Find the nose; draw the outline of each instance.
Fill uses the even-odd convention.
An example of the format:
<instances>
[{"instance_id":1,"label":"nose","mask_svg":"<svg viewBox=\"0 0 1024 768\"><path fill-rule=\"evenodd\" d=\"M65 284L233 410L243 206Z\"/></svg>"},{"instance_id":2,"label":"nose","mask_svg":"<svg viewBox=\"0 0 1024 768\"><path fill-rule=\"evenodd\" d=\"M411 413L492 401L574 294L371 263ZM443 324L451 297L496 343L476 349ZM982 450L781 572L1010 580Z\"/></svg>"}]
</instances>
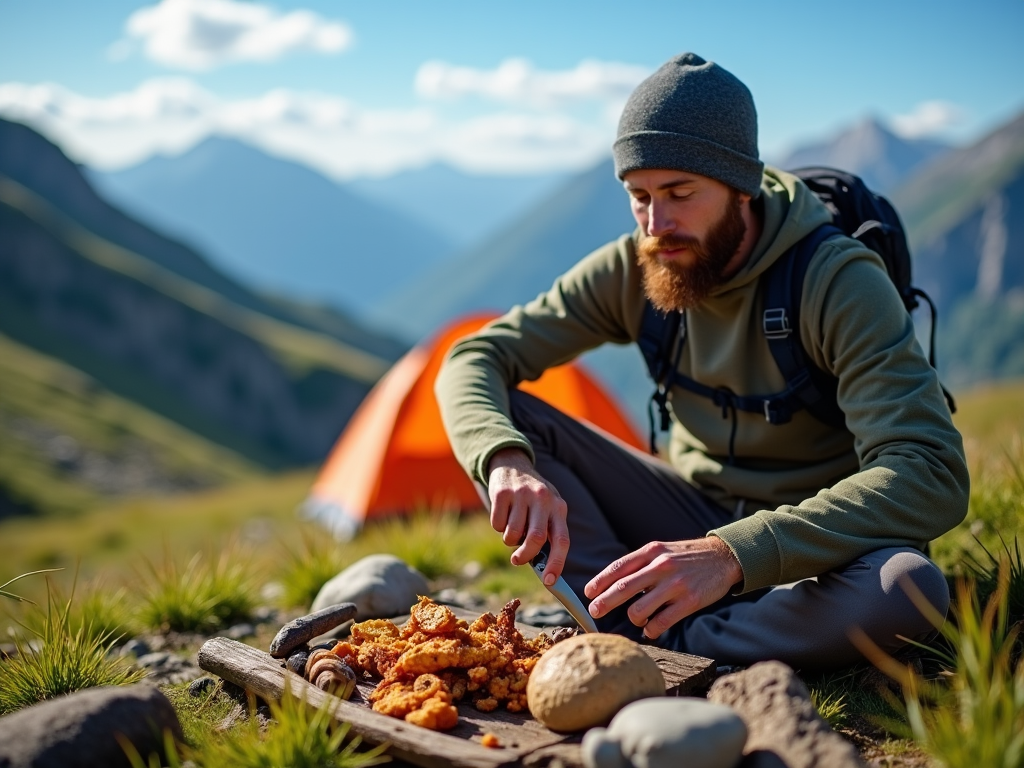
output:
<instances>
[{"instance_id":1,"label":"nose","mask_svg":"<svg viewBox=\"0 0 1024 768\"><path fill-rule=\"evenodd\" d=\"M653 200L648 204L646 235L654 237L660 237L670 234L675 231L676 227L675 222L668 212L668 207Z\"/></svg>"}]
</instances>

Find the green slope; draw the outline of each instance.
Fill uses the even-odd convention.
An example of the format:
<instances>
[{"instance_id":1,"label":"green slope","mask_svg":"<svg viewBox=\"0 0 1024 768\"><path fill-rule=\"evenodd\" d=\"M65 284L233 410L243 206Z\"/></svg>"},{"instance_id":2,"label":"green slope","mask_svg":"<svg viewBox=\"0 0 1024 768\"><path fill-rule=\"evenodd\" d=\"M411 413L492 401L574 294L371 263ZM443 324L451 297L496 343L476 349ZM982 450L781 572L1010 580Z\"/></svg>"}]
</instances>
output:
<instances>
[{"instance_id":1,"label":"green slope","mask_svg":"<svg viewBox=\"0 0 1024 768\"><path fill-rule=\"evenodd\" d=\"M261 469L241 456L101 387L95 380L67 364L36 351L0 334L0 467L0 516L22 513L63 514L91 508L112 497L149 492L191 491L259 476Z\"/></svg>"},{"instance_id":2,"label":"green slope","mask_svg":"<svg viewBox=\"0 0 1024 768\"><path fill-rule=\"evenodd\" d=\"M360 382L372 384L388 369L389 361L346 344L327 335L294 326L234 303L219 293L186 279L140 255L93 234L62 213L47 201L19 183L0 174L0 201L24 214L81 256L101 266L134 279L175 300L255 339L272 351L282 362L299 371L319 367L331 369Z\"/></svg>"}]
</instances>

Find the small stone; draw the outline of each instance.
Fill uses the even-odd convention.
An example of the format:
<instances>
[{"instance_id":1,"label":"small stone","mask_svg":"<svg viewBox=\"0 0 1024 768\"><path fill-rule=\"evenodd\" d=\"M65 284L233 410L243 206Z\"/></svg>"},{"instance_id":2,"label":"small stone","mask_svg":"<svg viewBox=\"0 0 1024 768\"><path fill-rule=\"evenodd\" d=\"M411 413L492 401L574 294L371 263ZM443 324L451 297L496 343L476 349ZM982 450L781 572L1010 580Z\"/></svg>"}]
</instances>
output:
<instances>
[{"instance_id":1,"label":"small stone","mask_svg":"<svg viewBox=\"0 0 1024 768\"><path fill-rule=\"evenodd\" d=\"M354 617L356 613L356 606L351 603L344 603L323 608L309 615L298 618L284 625L272 641L269 648L271 656L275 658L285 658L293 651L317 636L325 633Z\"/></svg>"},{"instance_id":2,"label":"small stone","mask_svg":"<svg viewBox=\"0 0 1024 768\"><path fill-rule=\"evenodd\" d=\"M548 605L529 608L520 613L519 620L523 623L538 627L569 627L576 626L576 622L565 608L559 605Z\"/></svg>"},{"instance_id":3,"label":"small stone","mask_svg":"<svg viewBox=\"0 0 1024 768\"><path fill-rule=\"evenodd\" d=\"M150 646L144 641L138 638L131 638L121 648L121 655L125 656L129 655L140 658L152 652Z\"/></svg>"},{"instance_id":4,"label":"small stone","mask_svg":"<svg viewBox=\"0 0 1024 768\"><path fill-rule=\"evenodd\" d=\"M299 676L304 676L304 672L310 653L309 648L302 648L289 655L286 662L286 668Z\"/></svg>"},{"instance_id":5,"label":"small stone","mask_svg":"<svg viewBox=\"0 0 1024 768\"><path fill-rule=\"evenodd\" d=\"M188 688L189 695L195 697L206 696L216 685L216 681L210 677L201 677L190 684Z\"/></svg>"},{"instance_id":6,"label":"small stone","mask_svg":"<svg viewBox=\"0 0 1024 768\"><path fill-rule=\"evenodd\" d=\"M772 753L788 768L815 768L822 765L831 768L863 768L864 764L860 759L854 746L832 730L828 723L818 715L805 685L787 665L776 661L758 663L743 671L721 677L713 684L708 694L708 700L733 707L745 723L749 734L745 750L754 759L757 754Z\"/></svg>"},{"instance_id":7,"label":"small stone","mask_svg":"<svg viewBox=\"0 0 1024 768\"><path fill-rule=\"evenodd\" d=\"M131 764L117 739L118 734L134 745L146 763L150 754L163 754L163 731L168 731L177 740L183 740L182 730L172 705L156 687L151 684L88 689L28 707L0 719L0 765L15 768L30 766L34 768L89 768L96 765L114 768L130 768Z\"/></svg>"},{"instance_id":8,"label":"small stone","mask_svg":"<svg viewBox=\"0 0 1024 768\"><path fill-rule=\"evenodd\" d=\"M167 652L150 652L136 659L136 664L141 667L148 668L156 668L166 665L171 659L171 654Z\"/></svg>"},{"instance_id":9,"label":"small stone","mask_svg":"<svg viewBox=\"0 0 1024 768\"><path fill-rule=\"evenodd\" d=\"M275 621L278 615L278 611L272 607L268 606L258 606L253 612L252 617L255 622L260 624L265 623L269 623Z\"/></svg>"},{"instance_id":10,"label":"small stone","mask_svg":"<svg viewBox=\"0 0 1024 768\"><path fill-rule=\"evenodd\" d=\"M334 604L350 602L356 605L356 620L361 621L373 618L389 618L407 613L418 600L419 595L429 595L429 587L424 576L397 557L385 554L378 554L363 558L342 571L323 586L312 605L312 611Z\"/></svg>"},{"instance_id":11,"label":"small stone","mask_svg":"<svg viewBox=\"0 0 1024 768\"><path fill-rule=\"evenodd\" d=\"M461 568L461 575L468 580L472 580L478 578L484 570L482 565L477 561L469 561Z\"/></svg>"},{"instance_id":12,"label":"small stone","mask_svg":"<svg viewBox=\"0 0 1024 768\"><path fill-rule=\"evenodd\" d=\"M13 643L0 643L0 660L17 657L18 653L17 646Z\"/></svg>"},{"instance_id":13,"label":"small stone","mask_svg":"<svg viewBox=\"0 0 1024 768\"><path fill-rule=\"evenodd\" d=\"M592 728L584 737L581 747L584 764L589 768L629 768L634 765L649 768L674 768L683 764L689 768L734 768L741 760L747 733L743 720L729 707L710 703L703 699L686 697L644 699L628 705L617 713L607 728Z\"/></svg>"},{"instance_id":14,"label":"small stone","mask_svg":"<svg viewBox=\"0 0 1024 768\"><path fill-rule=\"evenodd\" d=\"M249 623L241 623L232 626L225 631L225 636L230 639L238 641L256 634L256 630L254 625Z\"/></svg>"}]
</instances>

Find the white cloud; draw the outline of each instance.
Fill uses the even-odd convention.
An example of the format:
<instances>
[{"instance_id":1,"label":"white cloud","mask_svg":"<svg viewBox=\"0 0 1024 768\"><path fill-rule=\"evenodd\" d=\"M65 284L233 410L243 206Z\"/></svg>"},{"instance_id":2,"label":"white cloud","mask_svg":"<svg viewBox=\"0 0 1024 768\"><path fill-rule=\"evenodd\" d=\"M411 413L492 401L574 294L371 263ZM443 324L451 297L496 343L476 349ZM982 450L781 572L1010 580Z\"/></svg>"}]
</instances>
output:
<instances>
[{"instance_id":1,"label":"white cloud","mask_svg":"<svg viewBox=\"0 0 1024 768\"><path fill-rule=\"evenodd\" d=\"M477 96L510 104L539 107L546 107L584 100L593 100L621 103L628 95L650 72L646 67L621 63L584 60L571 70L549 71L537 70L528 60L513 58L505 60L494 70L485 70L456 66L438 61L427 62L420 67L415 78L415 89L420 96L431 99L455 100L470 96Z\"/></svg>"},{"instance_id":2,"label":"white cloud","mask_svg":"<svg viewBox=\"0 0 1024 768\"><path fill-rule=\"evenodd\" d=\"M100 98L85 97L58 85L0 84L0 115L28 123L58 142L74 159L101 169L128 166L156 153L176 154L212 134L234 136L258 145L275 154L301 161L337 179L366 175L380 175L441 159L470 170L514 173L583 167L608 152L612 138L609 126L588 124L564 115L509 112L482 115L464 120L448 120L429 107L400 110L369 110L335 95L277 89L249 99L224 100L183 77L149 79L131 91Z\"/></svg>"},{"instance_id":3,"label":"white cloud","mask_svg":"<svg viewBox=\"0 0 1024 768\"><path fill-rule=\"evenodd\" d=\"M957 105L943 101L927 101L919 104L908 114L895 116L891 120L893 131L902 137L912 139L936 135L964 120L966 116L965 111Z\"/></svg>"},{"instance_id":4,"label":"white cloud","mask_svg":"<svg viewBox=\"0 0 1024 768\"><path fill-rule=\"evenodd\" d=\"M162 0L155 5L142 8L132 13L125 24L127 38L112 44L107 55L116 60L130 56L133 41L140 43L147 57L166 66L196 71L209 69L226 63L244 61L271 61L294 51L311 51L321 53L336 53L348 48L354 36L349 26L339 21L326 20L311 11L298 10L282 14L263 4L233 0Z\"/></svg>"}]
</instances>

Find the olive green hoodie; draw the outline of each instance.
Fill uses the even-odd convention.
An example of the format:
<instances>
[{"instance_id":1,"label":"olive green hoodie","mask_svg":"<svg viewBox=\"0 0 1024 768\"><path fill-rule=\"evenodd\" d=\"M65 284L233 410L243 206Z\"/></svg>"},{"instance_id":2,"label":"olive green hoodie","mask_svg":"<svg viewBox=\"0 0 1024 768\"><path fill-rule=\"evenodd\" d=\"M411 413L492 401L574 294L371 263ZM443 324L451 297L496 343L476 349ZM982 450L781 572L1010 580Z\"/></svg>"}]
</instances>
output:
<instances>
[{"instance_id":1,"label":"olive green hoodie","mask_svg":"<svg viewBox=\"0 0 1024 768\"><path fill-rule=\"evenodd\" d=\"M920 546L958 524L966 514L969 484L961 437L954 428L936 376L916 340L913 325L878 255L847 238L835 238L822 245L810 263L801 299L799 337L814 364L838 377L838 402L846 417L846 430L829 427L801 409L787 424L773 425L757 414L738 412L734 464L727 463L731 423L710 400L677 387L671 391L672 428L668 459L682 477L729 510L744 509L746 516L708 533L726 541L742 565L745 591L821 574L882 546ZM635 235L626 235L585 257L535 300L510 312L454 346L436 382L436 393L455 454L470 475L486 484L488 460L500 448L518 447L533 455L527 439L510 423L507 389L604 343L631 343L638 339L645 300L635 253ZM795 176L767 168L762 182L763 230L745 267L687 314L688 333L678 371L702 383L747 395L781 391L786 387L762 331L758 283L765 270L795 243L831 217L827 209Z\"/></svg>"}]
</instances>

